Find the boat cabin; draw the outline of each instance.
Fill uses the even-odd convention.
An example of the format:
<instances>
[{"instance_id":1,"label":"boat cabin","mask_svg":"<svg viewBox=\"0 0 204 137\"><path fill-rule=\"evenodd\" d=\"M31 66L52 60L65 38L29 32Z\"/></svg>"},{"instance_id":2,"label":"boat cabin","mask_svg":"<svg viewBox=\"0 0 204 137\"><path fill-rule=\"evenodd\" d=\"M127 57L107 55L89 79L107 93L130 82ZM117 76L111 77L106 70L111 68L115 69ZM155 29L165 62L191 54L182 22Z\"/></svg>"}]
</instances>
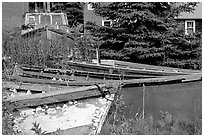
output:
<instances>
[{"instance_id":1,"label":"boat cabin","mask_svg":"<svg viewBox=\"0 0 204 137\"><path fill-rule=\"evenodd\" d=\"M52 27L58 29L62 26L64 26L64 29L67 28L66 30L68 31L68 22L66 14L62 13L26 13L24 19L24 24L22 26L22 30L21 35L23 35L33 30L42 28L47 26Z\"/></svg>"}]
</instances>

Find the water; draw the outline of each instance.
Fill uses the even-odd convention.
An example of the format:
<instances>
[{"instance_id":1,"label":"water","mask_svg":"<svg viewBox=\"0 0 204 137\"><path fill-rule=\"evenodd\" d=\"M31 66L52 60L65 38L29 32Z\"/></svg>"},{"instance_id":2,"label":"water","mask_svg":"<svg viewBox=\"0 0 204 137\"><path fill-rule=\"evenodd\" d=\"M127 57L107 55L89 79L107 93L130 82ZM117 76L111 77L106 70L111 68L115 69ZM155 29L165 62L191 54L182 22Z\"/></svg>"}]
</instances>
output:
<instances>
[{"instance_id":1,"label":"water","mask_svg":"<svg viewBox=\"0 0 204 137\"><path fill-rule=\"evenodd\" d=\"M146 86L145 89L145 116L152 116L155 121L159 120L160 119L162 114L161 111L164 112L170 112L176 118L180 120L189 121L189 122L200 121L202 120L202 81L198 81L196 82L181 83L175 84L158 85L154 86ZM135 116L136 113L142 114L143 102L143 96L142 87L131 87L127 88L123 88L121 92L123 96L125 105L128 107L124 110L124 114L127 119L131 117ZM108 125L105 124L101 130L101 134L105 134L105 135L109 134L110 130L109 131Z\"/></svg>"},{"instance_id":2,"label":"water","mask_svg":"<svg viewBox=\"0 0 204 137\"><path fill-rule=\"evenodd\" d=\"M158 119L160 118L162 113L159 111L165 112L167 111L172 113L175 115L193 119L196 117L202 118L202 81L199 81L195 82L182 83L174 84L159 85L153 86L146 86L145 89L145 114L153 116L154 119ZM125 110L125 113L126 117L130 117L134 115L138 112L140 113L142 112L143 98L142 87L132 87L128 88L124 88L122 89L122 93L124 97L124 101L125 103L129 108Z\"/></svg>"}]
</instances>

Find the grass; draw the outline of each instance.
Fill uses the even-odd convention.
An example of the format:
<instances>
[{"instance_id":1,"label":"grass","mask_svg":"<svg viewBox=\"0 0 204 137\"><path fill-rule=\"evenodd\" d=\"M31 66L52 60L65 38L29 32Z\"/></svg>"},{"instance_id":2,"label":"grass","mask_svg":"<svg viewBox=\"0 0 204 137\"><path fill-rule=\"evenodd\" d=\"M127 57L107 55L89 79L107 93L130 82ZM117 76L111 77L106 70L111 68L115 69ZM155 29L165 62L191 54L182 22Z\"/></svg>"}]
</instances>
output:
<instances>
[{"instance_id":1,"label":"grass","mask_svg":"<svg viewBox=\"0 0 204 137\"><path fill-rule=\"evenodd\" d=\"M124 115L124 109L129 106L125 105L123 97L121 92L122 84L118 89L115 100L108 114L108 117L105 123L105 126L108 134L125 135L129 134L136 135L140 134L151 135L157 134L161 135L166 134L185 134L189 135L193 134L200 135L202 132L201 128L202 126L200 120L189 122L181 120L177 117L169 112L164 113L159 121L154 120L152 117L144 117L138 114L134 116L136 117L126 118ZM2 76L3 80L10 80L15 63L22 64L26 64L42 66L48 66L51 61L56 57L61 56L59 57L65 58L69 55L72 48L76 56L80 52L75 48L66 46L65 38L60 39L56 42L53 41L51 42L39 36L34 37L28 40L22 39L20 36L20 31L18 30L11 34L3 34L2 48L3 52L2 65ZM2 134L15 134L12 128L13 122L12 112L9 112L7 108L3 104L2 111L3 115L2 122L3 130ZM82 58L82 60L92 60L86 56L90 53L86 51L83 55L84 57L78 57L78 59ZM34 130L40 133L39 126L35 123ZM84 47L80 47L81 50L85 51ZM79 40L78 43L82 43ZM3 89L3 95L5 92Z\"/></svg>"},{"instance_id":2,"label":"grass","mask_svg":"<svg viewBox=\"0 0 204 137\"><path fill-rule=\"evenodd\" d=\"M162 115L159 120L155 120L152 116L147 116L142 114L136 113L134 116L130 117L125 117L124 113L127 106L124 101L123 96L120 89L118 89L118 91L115 97L116 97L112 105L102 129L102 133L100 134L111 135L201 135L202 133L202 120L198 118L197 118L193 120L188 120L182 119L178 116L173 114L170 112L162 112L161 111ZM141 89L145 91L145 88Z\"/></svg>"}]
</instances>

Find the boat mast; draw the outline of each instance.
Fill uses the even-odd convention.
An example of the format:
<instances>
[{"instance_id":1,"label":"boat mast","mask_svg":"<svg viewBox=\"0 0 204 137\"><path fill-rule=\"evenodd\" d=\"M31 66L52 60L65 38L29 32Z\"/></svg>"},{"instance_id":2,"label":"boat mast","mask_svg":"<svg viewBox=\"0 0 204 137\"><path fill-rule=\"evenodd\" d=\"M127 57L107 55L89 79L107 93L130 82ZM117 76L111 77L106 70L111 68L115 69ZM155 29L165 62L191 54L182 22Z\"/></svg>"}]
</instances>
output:
<instances>
[{"instance_id":1,"label":"boat mast","mask_svg":"<svg viewBox=\"0 0 204 137\"><path fill-rule=\"evenodd\" d=\"M50 2L47 2L47 12L50 12Z\"/></svg>"},{"instance_id":2,"label":"boat mast","mask_svg":"<svg viewBox=\"0 0 204 137\"><path fill-rule=\"evenodd\" d=\"M43 8L45 12L50 12L50 2L43 2Z\"/></svg>"}]
</instances>

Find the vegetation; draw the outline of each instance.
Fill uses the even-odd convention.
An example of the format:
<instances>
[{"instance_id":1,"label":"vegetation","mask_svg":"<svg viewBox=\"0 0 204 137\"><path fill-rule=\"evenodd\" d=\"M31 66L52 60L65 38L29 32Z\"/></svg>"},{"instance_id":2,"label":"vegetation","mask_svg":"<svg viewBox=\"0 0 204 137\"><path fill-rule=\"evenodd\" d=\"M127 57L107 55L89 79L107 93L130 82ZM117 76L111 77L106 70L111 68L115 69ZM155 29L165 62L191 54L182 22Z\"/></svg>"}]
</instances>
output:
<instances>
[{"instance_id":1,"label":"vegetation","mask_svg":"<svg viewBox=\"0 0 204 137\"><path fill-rule=\"evenodd\" d=\"M202 133L202 120L183 120L181 119L177 116L169 112L161 112L162 114L160 119L158 120L155 119L151 116L147 116L142 114L136 113L135 116L131 117L125 117L124 113L125 111L126 106L123 97L120 88L115 97L115 99L108 114L107 118L104 125L102 129L102 133L100 134L117 135L201 135Z\"/></svg>"},{"instance_id":2,"label":"vegetation","mask_svg":"<svg viewBox=\"0 0 204 137\"><path fill-rule=\"evenodd\" d=\"M101 54L101 58L122 60L141 63L156 65L162 65L175 67L197 69L201 69L201 34L196 34L185 36L183 32L178 28L179 24L175 21L175 17L179 16L183 12L193 12L194 8L195 8L197 3L183 3L179 6L175 7L176 3L160 2L116 2L106 5L102 5L95 3L95 13L100 16L113 21L112 26L110 27L97 26L94 22L87 22L85 28L90 31L93 37L97 37L100 45Z\"/></svg>"},{"instance_id":3,"label":"vegetation","mask_svg":"<svg viewBox=\"0 0 204 137\"><path fill-rule=\"evenodd\" d=\"M59 41L51 41L42 37L41 35L37 35L33 37L26 39L22 38L20 34L20 29L16 29L13 33L9 34L10 33L3 33L3 35L5 35L6 39L3 39L2 44L2 51L3 59L2 57L3 75L3 79L5 73L5 76L12 73L12 69L16 63L19 64L26 64L42 66L46 66L51 65L51 63L55 58L59 57L64 58L62 57L67 57L69 56L71 52L75 52L77 51L72 51L70 50L74 50L74 43L72 47L67 46L67 41L66 37L62 37L57 40Z\"/></svg>"},{"instance_id":4,"label":"vegetation","mask_svg":"<svg viewBox=\"0 0 204 137\"><path fill-rule=\"evenodd\" d=\"M81 24L84 24L84 20L83 5L85 5L81 2L56 2L55 4L54 2L52 9L51 7L51 12L62 12L67 14L68 22L71 28L72 27L77 26Z\"/></svg>"},{"instance_id":5,"label":"vegetation","mask_svg":"<svg viewBox=\"0 0 204 137\"><path fill-rule=\"evenodd\" d=\"M51 41L44 39L39 35L28 40L21 38L20 32L20 28L16 28L13 32L2 32L2 76L3 80L9 80L9 77L12 73L13 68L16 63L21 64L26 64L42 66L51 66L53 61L58 57L67 58L72 52L75 58L79 60L91 61L95 55L94 50L100 47L101 51L101 58L116 59L135 62L184 68L201 69L201 33L185 36L182 31L178 30L174 17L178 16L182 11L192 11L197 3L190 3L184 4L176 8L164 2L150 3L130 3L112 3L105 6L95 5L96 10L96 14L115 21L112 25L112 27L100 27L91 22L86 23L86 29L90 30L92 35L77 38L73 47L67 47L65 38L63 37L57 41ZM168 112L163 113L162 117L159 121L155 121L153 118L149 117L142 118L139 114L132 118L126 119L123 114L125 106L122 95L118 94L118 96L112 107L106 124L110 134L201 134L201 125L198 121L190 122L182 121L172 114ZM82 7L81 3L61 3L62 9L68 13L76 16L70 16L70 26L76 26L83 22L82 15ZM3 107L3 134L13 134L13 118L7 108ZM39 124L35 123L33 130L41 134ZM58 10L60 3L58 3L52 10ZM74 9L70 7L74 5Z\"/></svg>"},{"instance_id":6,"label":"vegetation","mask_svg":"<svg viewBox=\"0 0 204 137\"><path fill-rule=\"evenodd\" d=\"M14 134L14 132L13 128L14 122L13 123L14 118L12 114L6 106L6 105L2 103L2 134L5 135L10 135ZM3 89L2 95L3 93L2 98L2 99L6 97L7 96L5 91Z\"/></svg>"},{"instance_id":7,"label":"vegetation","mask_svg":"<svg viewBox=\"0 0 204 137\"><path fill-rule=\"evenodd\" d=\"M36 133L34 134L41 135L45 135L45 131L42 131L42 130L39 123L35 122L34 121L33 126L30 130L34 131Z\"/></svg>"}]
</instances>

